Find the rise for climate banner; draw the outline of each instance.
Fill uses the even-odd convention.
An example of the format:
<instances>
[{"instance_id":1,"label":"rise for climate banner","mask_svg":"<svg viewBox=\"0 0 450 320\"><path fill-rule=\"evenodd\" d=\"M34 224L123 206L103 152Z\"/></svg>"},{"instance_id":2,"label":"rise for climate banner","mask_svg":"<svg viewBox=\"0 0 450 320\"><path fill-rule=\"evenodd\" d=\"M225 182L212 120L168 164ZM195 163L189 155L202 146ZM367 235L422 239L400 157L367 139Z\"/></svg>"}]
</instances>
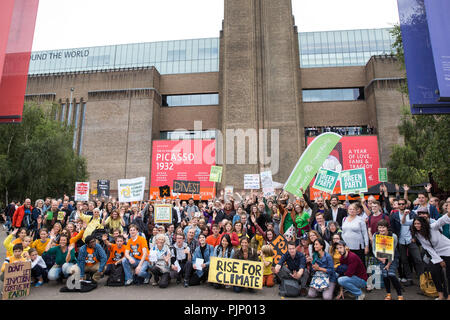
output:
<instances>
[{"instance_id":1,"label":"rise for climate banner","mask_svg":"<svg viewBox=\"0 0 450 320\"><path fill-rule=\"evenodd\" d=\"M365 168L368 188L379 183L378 176L378 168L380 167L379 156L378 141L377 136L343 136L327 158L323 163L321 168L338 172L346 170L361 168ZM313 199L320 195L321 191L313 188L315 177L310 184L310 197ZM332 193L337 194L341 194L341 188L340 181L338 181ZM314 137L308 137L307 141L308 145L314 140ZM329 198L331 194L324 194L325 198Z\"/></svg>"},{"instance_id":2,"label":"rise for climate banner","mask_svg":"<svg viewBox=\"0 0 450 320\"><path fill-rule=\"evenodd\" d=\"M159 196L159 187L167 185L172 186L175 180L188 181L200 181L200 194L194 194L194 199L198 200L201 194L203 200L213 197L215 193L214 186L214 182L210 180L211 166L215 165L215 140L181 140L177 141L165 140L154 140L152 148L151 182L150 185L150 195L154 198ZM189 199L193 194L182 194L176 194L182 199ZM172 189L170 197L174 196Z\"/></svg>"}]
</instances>

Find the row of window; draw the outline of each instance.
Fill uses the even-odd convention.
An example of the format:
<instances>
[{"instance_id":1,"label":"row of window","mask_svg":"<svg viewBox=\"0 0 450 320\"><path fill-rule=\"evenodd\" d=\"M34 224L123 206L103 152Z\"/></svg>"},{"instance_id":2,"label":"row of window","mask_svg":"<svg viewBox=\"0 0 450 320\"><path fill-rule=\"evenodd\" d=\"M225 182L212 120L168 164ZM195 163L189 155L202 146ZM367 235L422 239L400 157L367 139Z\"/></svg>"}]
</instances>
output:
<instances>
[{"instance_id":1,"label":"row of window","mask_svg":"<svg viewBox=\"0 0 450 320\"><path fill-rule=\"evenodd\" d=\"M179 106L189 106L212 105L219 105L219 94L204 94L182 95L162 95L162 106L166 107Z\"/></svg>"},{"instance_id":2,"label":"row of window","mask_svg":"<svg viewBox=\"0 0 450 320\"><path fill-rule=\"evenodd\" d=\"M323 133L328 132L334 132L343 136L365 135L372 134L376 134L376 131L374 127L366 126L354 126L332 127L328 126L326 127L309 127L305 128L305 136L308 137L317 136Z\"/></svg>"},{"instance_id":3,"label":"row of window","mask_svg":"<svg viewBox=\"0 0 450 320\"><path fill-rule=\"evenodd\" d=\"M77 151L78 155L81 155L82 151L83 139L83 130L85 119L86 103L74 103L76 104L71 103L69 104L61 104L57 109L55 115L55 120L66 123L73 126L74 128L73 145L73 149Z\"/></svg>"},{"instance_id":4,"label":"row of window","mask_svg":"<svg viewBox=\"0 0 450 320\"><path fill-rule=\"evenodd\" d=\"M195 139L193 140L202 139L215 139L216 137L216 130L212 130L196 131L192 130L188 131L178 130L176 131L164 131L160 132L160 139L164 140Z\"/></svg>"},{"instance_id":5,"label":"row of window","mask_svg":"<svg viewBox=\"0 0 450 320\"><path fill-rule=\"evenodd\" d=\"M219 54L220 42L219 38L207 38L205 39L193 39L116 45L32 52L29 70L29 74L55 73L120 68L144 67L155 66L161 74L191 73L202 72L219 72ZM300 53L300 64L302 68L340 66L365 65L372 55L391 54L394 39L390 34L388 28L383 29L369 29L342 31L309 32L299 33L298 37Z\"/></svg>"},{"instance_id":6,"label":"row of window","mask_svg":"<svg viewBox=\"0 0 450 320\"><path fill-rule=\"evenodd\" d=\"M364 87L356 88L332 89L306 89L302 91L303 102L312 102L335 101L349 101L364 100Z\"/></svg>"}]
</instances>

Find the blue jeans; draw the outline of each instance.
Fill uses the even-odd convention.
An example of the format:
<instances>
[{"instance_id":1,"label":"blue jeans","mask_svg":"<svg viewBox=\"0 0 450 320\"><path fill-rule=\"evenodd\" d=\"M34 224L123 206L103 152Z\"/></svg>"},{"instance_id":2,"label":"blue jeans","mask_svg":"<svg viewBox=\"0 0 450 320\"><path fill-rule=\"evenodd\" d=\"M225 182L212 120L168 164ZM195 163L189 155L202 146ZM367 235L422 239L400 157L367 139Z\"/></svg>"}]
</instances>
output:
<instances>
[{"instance_id":1,"label":"blue jeans","mask_svg":"<svg viewBox=\"0 0 450 320\"><path fill-rule=\"evenodd\" d=\"M352 294L357 297L361 295L362 293L361 289L363 288L367 285L366 281L356 276L348 277L349 276L345 276L338 278L338 282L340 286L341 286Z\"/></svg>"},{"instance_id":2,"label":"blue jeans","mask_svg":"<svg viewBox=\"0 0 450 320\"><path fill-rule=\"evenodd\" d=\"M133 274L131 268L135 268L139 265L140 261L139 259L134 258L135 262L134 264L131 264L128 259L124 259L122 263L125 275L125 281L127 281L131 279L133 279ZM150 274L147 271L149 264L147 261L144 261L141 267L141 272L137 275L140 277L146 278L150 278Z\"/></svg>"},{"instance_id":3,"label":"blue jeans","mask_svg":"<svg viewBox=\"0 0 450 320\"><path fill-rule=\"evenodd\" d=\"M62 271L65 277L67 277L71 274L69 272L70 268L75 264L69 263L65 263L61 266L54 266L49 270L48 275L48 279L51 280L57 280L60 276Z\"/></svg>"}]
</instances>

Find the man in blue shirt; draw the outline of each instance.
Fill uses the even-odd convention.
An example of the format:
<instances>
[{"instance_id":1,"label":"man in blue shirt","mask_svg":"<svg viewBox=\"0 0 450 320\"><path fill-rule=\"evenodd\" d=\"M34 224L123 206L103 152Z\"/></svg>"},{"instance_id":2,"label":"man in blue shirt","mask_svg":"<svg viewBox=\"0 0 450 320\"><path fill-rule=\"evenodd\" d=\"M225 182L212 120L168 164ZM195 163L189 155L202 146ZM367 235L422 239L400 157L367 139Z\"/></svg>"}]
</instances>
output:
<instances>
[{"instance_id":1,"label":"man in blue shirt","mask_svg":"<svg viewBox=\"0 0 450 320\"><path fill-rule=\"evenodd\" d=\"M306 296L307 292L306 287L306 283L309 276L309 272L306 268L306 258L304 254L296 250L296 246L294 241L288 241L288 251L281 258L278 263L275 267L275 272L276 276L280 279L297 280L301 286L301 290L300 292L301 296Z\"/></svg>"}]
</instances>

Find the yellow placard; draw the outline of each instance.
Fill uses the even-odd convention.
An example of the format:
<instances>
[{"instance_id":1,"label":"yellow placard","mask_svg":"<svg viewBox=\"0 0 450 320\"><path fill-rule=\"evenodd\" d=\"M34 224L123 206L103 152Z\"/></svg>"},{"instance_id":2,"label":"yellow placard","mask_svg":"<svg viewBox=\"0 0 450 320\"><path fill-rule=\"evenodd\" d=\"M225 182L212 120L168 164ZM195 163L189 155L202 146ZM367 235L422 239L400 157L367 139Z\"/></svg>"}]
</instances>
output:
<instances>
[{"instance_id":1,"label":"yellow placard","mask_svg":"<svg viewBox=\"0 0 450 320\"><path fill-rule=\"evenodd\" d=\"M262 289L263 285L263 262L259 262L225 258L211 257L208 278L208 282L218 283L219 284L235 286L258 289Z\"/></svg>"},{"instance_id":2,"label":"yellow placard","mask_svg":"<svg viewBox=\"0 0 450 320\"><path fill-rule=\"evenodd\" d=\"M376 237L375 241L377 257L384 258L392 258L394 254L394 238L391 236L385 236L377 234Z\"/></svg>"}]
</instances>

